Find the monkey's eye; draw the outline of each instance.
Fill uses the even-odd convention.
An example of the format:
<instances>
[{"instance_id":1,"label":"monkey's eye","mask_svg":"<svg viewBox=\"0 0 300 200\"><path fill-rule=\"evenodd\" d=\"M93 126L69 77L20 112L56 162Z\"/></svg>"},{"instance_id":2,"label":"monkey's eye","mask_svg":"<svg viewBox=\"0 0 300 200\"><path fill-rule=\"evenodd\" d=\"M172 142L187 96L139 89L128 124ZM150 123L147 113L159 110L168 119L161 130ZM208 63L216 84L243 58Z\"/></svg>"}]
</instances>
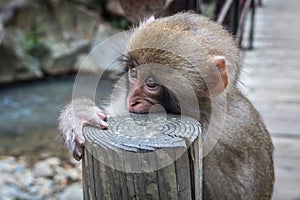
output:
<instances>
[{"instance_id":1,"label":"monkey's eye","mask_svg":"<svg viewBox=\"0 0 300 200\"><path fill-rule=\"evenodd\" d=\"M130 77L134 78L135 80L137 77L137 71L136 67L133 67L129 69L129 73Z\"/></svg>"},{"instance_id":2,"label":"monkey's eye","mask_svg":"<svg viewBox=\"0 0 300 200\"><path fill-rule=\"evenodd\" d=\"M146 86L151 89L153 89L158 85L152 77L151 77L147 78L147 80L145 82Z\"/></svg>"}]
</instances>

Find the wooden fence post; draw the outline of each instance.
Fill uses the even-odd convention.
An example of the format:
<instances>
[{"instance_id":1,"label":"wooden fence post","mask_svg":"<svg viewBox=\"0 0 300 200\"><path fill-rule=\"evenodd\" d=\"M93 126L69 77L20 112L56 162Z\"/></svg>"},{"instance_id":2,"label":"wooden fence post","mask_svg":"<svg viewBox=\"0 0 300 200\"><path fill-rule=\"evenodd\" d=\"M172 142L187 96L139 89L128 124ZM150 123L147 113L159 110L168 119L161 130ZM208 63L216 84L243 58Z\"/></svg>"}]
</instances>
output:
<instances>
[{"instance_id":1,"label":"wooden fence post","mask_svg":"<svg viewBox=\"0 0 300 200\"><path fill-rule=\"evenodd\" d=\"M188 199L202 200L202 169L201 128L199 123L195 120L191 118L183 116L156 114L131 114L127 116L116 116L108 118L109 130L101 130L90 126L84 127L84 135L86 139L85 150L85 154L83 160L83 191L85 200L100 199L157 199L162 200L173 199L190 200Z\"/></svg>"}]
</instances>

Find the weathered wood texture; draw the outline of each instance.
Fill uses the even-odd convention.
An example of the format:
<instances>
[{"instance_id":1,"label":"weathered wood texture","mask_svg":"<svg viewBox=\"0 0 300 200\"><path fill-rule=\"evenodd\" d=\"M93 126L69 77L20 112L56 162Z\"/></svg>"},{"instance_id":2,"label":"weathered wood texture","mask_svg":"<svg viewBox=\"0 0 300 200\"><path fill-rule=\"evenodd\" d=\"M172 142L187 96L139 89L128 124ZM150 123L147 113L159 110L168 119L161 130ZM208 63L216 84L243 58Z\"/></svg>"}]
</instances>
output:
<instances>
[{"instance_id":1,"label":"weathered wood texture","mask_svg":"<svg viewBox=\"0 0 300 200\"><path fill-rule=\"evenodd\" d=\"M243 89L260 113L265 121L268 129L271 134L273 142L275 146L274 153L275 175L275 186L272 200L291 200L300 199L300 134L300 69L299 65L300 61L300 5L299 0L263 0L263 7L257 9L255 32L255 36L254 51L246 51L245 64L243 70L243 76L240 80L247 86Z\"/></svg>"},{"instance_id":2,"label":"weathered wood texture","mask_svg":"<svg viewBox=\"0 0 300 200\"><path fill-rule=\"evenodd\" d=\"M201 199L202 191L202 165L201 142L201 128L199 123L192 118L181 116L157 114L132 114L129 116L116 116L108 118L109 130L102 130L89 126L84 128L84 135L86 139L85 152L83 163L83 187L85 200L96 199L179 199L185 200L192 199Z\"/></svg>"}]
</instances>

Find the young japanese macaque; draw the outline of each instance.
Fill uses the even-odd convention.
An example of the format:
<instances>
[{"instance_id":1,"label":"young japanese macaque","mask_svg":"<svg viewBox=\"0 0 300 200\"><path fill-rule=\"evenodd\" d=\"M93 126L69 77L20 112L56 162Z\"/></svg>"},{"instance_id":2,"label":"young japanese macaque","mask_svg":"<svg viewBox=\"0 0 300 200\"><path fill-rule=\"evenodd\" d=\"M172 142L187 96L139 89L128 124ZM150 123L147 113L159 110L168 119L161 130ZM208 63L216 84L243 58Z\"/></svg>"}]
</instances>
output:
<instances>
[{"instance_id":1,"label":"young japanese macaque","mask_svg":"<svg viewBox=\"0 0 300 200\"><path fill-rule=\"evenodd\" d=\"M187 115L197 119L201 123L204 136L203 185L203 199L271 199L274 179L273 158L273 145L269 134L259 114L245 96L241 93L237 87L239 72L242 62L240 52L231 36L219 25L210 21L206 18L192 13L180 13L173 16L157 19L153 21L146 21L133 31L126 50L124 54L125 72L129 74L123 87L127 94L127 98L117 98L119 102L124 102L129 112L140 113L147 113L158 103L167 112ZM106 114L96 106L91 100L83 99L77 99L67 106L60 115L60 134L77 161L83 157L84 140L82 133L83 126L87 124L101 128L107 128Z\"/></svg>"}]
</instances>

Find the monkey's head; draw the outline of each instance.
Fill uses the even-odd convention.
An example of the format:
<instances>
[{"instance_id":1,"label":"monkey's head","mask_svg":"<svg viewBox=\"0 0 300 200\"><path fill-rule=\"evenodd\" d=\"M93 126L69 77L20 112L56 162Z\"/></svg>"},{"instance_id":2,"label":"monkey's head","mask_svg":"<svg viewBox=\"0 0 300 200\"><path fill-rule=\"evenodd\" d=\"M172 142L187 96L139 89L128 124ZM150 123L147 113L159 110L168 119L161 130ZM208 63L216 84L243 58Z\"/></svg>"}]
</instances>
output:
<instances>
[{"instance_id":1,"label":"monkey's head","mask_svg":"<svg viewBox=\"0 0 300 200\"><path fill-rule=\"evenodd\" d=\"M181 111L182 107L181 97L189 104L195 105L188 105L190 110L196 106L201 105L201 101L215 97L226 91L227 87L234 87L236 80L236 68L235 64L240 56L232 38L221 26L209 21L208 19L195 14L187 13L185 14L180 14L144 23L134 31L130 39L127 52L125 54L126 69L128 72L129 91L126 103L128 111L142 113L149 112L153 105L160 104L169 112L177 113ZM189 100L195 97L198 102L193 102ZM227 66L230 61L230 68Z\"/></svg>"}]
</instances>

